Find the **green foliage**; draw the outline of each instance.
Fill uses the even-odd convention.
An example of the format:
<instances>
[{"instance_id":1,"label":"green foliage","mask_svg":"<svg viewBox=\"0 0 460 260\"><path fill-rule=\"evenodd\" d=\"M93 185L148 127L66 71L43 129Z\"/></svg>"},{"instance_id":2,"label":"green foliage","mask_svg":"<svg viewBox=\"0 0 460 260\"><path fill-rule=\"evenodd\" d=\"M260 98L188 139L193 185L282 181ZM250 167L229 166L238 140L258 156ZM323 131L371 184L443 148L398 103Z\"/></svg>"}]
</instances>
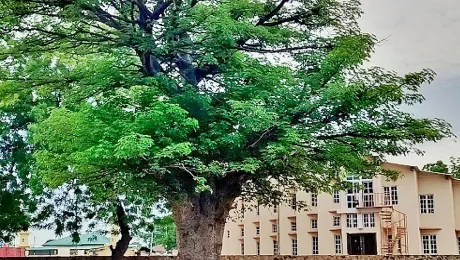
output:
<instances>
[{"instance_id":1,"label":"green foliage","mask_svg":"<svg viewBox=\"0 0 460 260\"><path fill-rule=\"evenodd\" d=\"M163 217L158 217L154 219L152 224L148 225L140 234L140 236L143 240L144 244L148 247L157 245L162 246L169 252L173 249L177 249L176 234L176 227L172 215L168 215Z\"/></svg>"},{"instance_id":2,"label":"green foliage","mask_svg":"<svg viewBox=\"0 0 460 260\"><path fill-rule=\"evenodd\" d=\"M423 166L423 170L431 171L434 172L445 173L449 173L449 166L442 161L440 160L435 163L430 163Z\"/></svg>"},{"instance_id":3,"label":"green foliage","mask_svg":"<svg viewBox=\"0 0 460 260\"><path fill-rule=\"evenodd\" d=\"M28 106L31 112L23 132L33 147L34 169L31 180L38 188L85 187L80 200L83 205L77 211L88 212L88 217L107 221L113 217L112 201L122 199L133 222L138 224L136 209L142 208L140 214L151 214L151 208L145 206L163 200L173 204L199 197L213 197L214 209L229 209L234 198L240 195L266 204L281 200L291 188L328 191L344 187L343 175L395 174L381 170L369 156L384 160L385 155L402 155L412 152L423 153L413 145L451 136L450 125L441 119L417 118L401 109L403 105L423 103L420 86L433 80L434 72L426 70L401 76L381 68L362 68L362 64L371 56L376 41L374 37L359 30L357 20L361 13L358 0L275 1L271 0L197 1L107 1L5 0L0 8L0 60L0 104L2 108ZM64 219L69 210L65 205L74 202L79 197L72 195L70 200L63 199L63 212L57 219ZM78 229L78 225L65 225L70 230Z\"/></svg>"},{"instance_id":4,"label":"green foliage","mask_svg":"<svg viewBox=\"0 0 460 260\"><path fill-rule=\"evenodd\" d=\"M13 93L16 85L11 82L0 83L0 94L3 98L0 102L0 204L0 239L9 242L15 235L19 231L27 229L30 224L30 216L29 212L34 210L35 204L28 191L30 178L31 160L31 148L26 139L25 133L27 126L31 121L31 100L27 91L18 91ZM17 104L17 100L22 101Z\"/></svg>"},{"instance_id":5,"label":"green foliage","mask_svg":"<svg viewBox=\"0 0 460 260\"><path fill-rule=\"evenodd\" d=\"M452 174L455 178L460 178L460 158L450 157L450 163L449 165L445 164L442 160L439 160L435 163L429 163L423 166L423 170L425 170L435 172Z\"/></svg>"},{"instance_id":6,"label":"green foliage","mask_svg":"<svg viewBox=\"0 0 460 260\"><path fill-rule=\"evenodd\" d=\"M173 217L170 215L155 220L154 225L156 226L155 231L155 244L164 246L167 251L171 251L173 249L177 248L176 235L176 226L175 226Z\"/></svg>"}]
</instances>

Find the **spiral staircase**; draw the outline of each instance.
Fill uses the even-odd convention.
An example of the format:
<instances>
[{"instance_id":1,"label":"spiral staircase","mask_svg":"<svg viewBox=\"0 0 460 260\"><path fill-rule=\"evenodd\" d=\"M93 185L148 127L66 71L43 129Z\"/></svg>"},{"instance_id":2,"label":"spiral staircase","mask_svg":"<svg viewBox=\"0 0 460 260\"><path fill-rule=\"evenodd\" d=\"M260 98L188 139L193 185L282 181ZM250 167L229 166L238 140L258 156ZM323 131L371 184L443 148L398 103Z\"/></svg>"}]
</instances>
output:
<instances>
[{"instance_id":1,"label":"spiral staircase","mask_svg":"<svg viewBox=\"0 0 460 260\"><path fill-rule=\"evenodd\" d=\"M407 215L395 209L392 205L387 205L381 208L380 212L381 228L381 250L382 254L389 255L403 255L407 254Z\"/></svg>"},{"instance_id":2,"label":"spiral staircase","mask_svg":"<svg viewBox=\"0 0 460 260\"><path fill-rule=\"evenodd\" d=\"M404 255L408 254L407 218L406 214L396 209L392 204L388 194L362 194L362 199L359 204L358 208L363 209L379 209L381 236L381 254L386 255Z\"/></svg>"}]
</instances>

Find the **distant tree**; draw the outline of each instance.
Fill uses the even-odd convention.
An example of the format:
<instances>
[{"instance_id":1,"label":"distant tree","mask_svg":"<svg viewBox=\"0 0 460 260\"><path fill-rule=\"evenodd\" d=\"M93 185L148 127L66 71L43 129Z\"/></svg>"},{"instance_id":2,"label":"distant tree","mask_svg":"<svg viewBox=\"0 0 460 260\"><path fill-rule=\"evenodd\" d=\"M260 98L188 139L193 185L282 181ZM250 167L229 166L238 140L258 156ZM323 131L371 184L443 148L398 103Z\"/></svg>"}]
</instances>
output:
<instances>
[{"instance_id":1,"label":"distant tree","mask_svg":"<svg viewBox=\"0 0 460 260\"><path fill-rule=\"evenodd\" d=\"M442 161L443 160L439 160L435 163L430 163L423 166L423 170L431 171L433 172L448 173L449 171L449 166Z\"/></svg>"},{"instance_id":2,"label":"distant tree","mask_svg":"<svg viewBox=\"0 0 460 260\"><path fill-rule=\"evenodd\" d=\"M144 242L149 248L153 245L159 245L165 247L166 251L170 251L173 249L177 248L176 233L176 227L174 223L174 219L172 215L167 215L169 216L159 217L155 218L152 224L148 225L143 231L141 236Z\"/></svg>"},{"instance_id":3,"label":"distant tree","mask_svg":"<svg viewBox=\"0 0 460 260\"><path fill-rule=\"evenodd\" d=\"M445 164L442 160L439 160L435 163L430 163L423 166L423 170L431 171L433 172L448 173L453 174L456 178L460 178L460 158L450 157L450 161L449 159L450 164L449 165Z\"/></svg>"},{"instance_id":4,"label":"distant tree","mask_svg":"<svg viewBox=\"0 0 460 260\"><path fill-rule=\"evenodd\" d=\"M176 229L173 216L169 215L155 220L155 244L164 246L167 251L171 251L173 249L177 248Z\"/></svg>"},{"instance_id":5,"label":"distant tree","mask_svg":"<svg viewBox=\"0 0 460 260\"><path fill-rule=\"evenodd\" d=\"M165 200L171 205L178 234L179 260L216 260L221 252L224 225L237 197L267 205L287 199L294 188L329 192L346 186L342 174L359 175L391 174L377 167L385 155L399 155L418 151L413 145L427 141L435 141L451 136L450 125L444 120L417 118L401 109L401 105L413 105L424 101L419 89L422 84L433 81L434 72L427 69L401 76L381 68L363 68L362 64L369 59L376 43L375 37L360 31L357 21L362 12L358 0L234 0L230 1L198 0L3 0L0 9L0 106L8 104L13 108L31 103L30 118L24 130L34 154L32 180L49 189L70 186L73 191L63 201L60 219L72 219L63 228L76 229L81 218L118 219L122 237L113 252L113 259L120 259L128 246L137 209L149 212L148 202ZM93 214L77 214L83 210ZM369 160L369 155L375 156L375 161Z\"/></svg>"}]
</instances>

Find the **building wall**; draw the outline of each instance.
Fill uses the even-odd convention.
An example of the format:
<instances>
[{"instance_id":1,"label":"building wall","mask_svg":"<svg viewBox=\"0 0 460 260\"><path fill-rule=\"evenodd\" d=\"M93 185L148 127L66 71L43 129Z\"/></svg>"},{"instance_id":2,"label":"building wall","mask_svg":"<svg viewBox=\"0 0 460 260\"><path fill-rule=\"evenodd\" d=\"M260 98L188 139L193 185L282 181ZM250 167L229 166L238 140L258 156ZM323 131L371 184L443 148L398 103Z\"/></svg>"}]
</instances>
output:
<instances>
[{"instance_id":1,"label":"building wall","mask_svg":"<svg viewBox=\"0 0 460 260\"><path fill-rule=\"evenodd\" d=\"M0 256L1 258L6 257L25 257L25 249L23 248L5 247L0 247Z\"/></svg>"},{"instance_id":2,"label":"building wall","mask_svg":"<svg viewBox=\"0 0 460 260\"><path fill-rule=\"evenodd\" d=\"M357 260L386 260L390 258L383 256L334 256L322 255L320 256L300 256L296 257L286 256L241 256L220 256L219 259L222 260ZM390 259L399 260L449 260L458 259L458 256L395 256ZM126 260L178 260L178 257L162 256L135 256L131 257L125 257ZM12 258L2 258L2 260L62 260L62 258L56 257L32 257L28 258L16 257ZM72 260L94 260L94 257L88 256L81 257L73 257ZM106 257L102 256L97 258L99 260L110 260L110 257Z\"/></svg>"},{"instance_id":3,"label":"building wall","mask_svg":"<svg viewBox=\"0 0 460 260\"><path fill-rule=\"evenodd\" d=\"M460 181L453 181L453 188L454 202L454 206L455 224L455 229L457 232L460 231Z\"/></svg>"},{"instance_id":4,"label":"building wall","mask_svg":"<svg viewBox=\"0 0 460 260\"><path fill-rule=\"evenodd\" d=\"M292 239L297 239L297 255L312 255L312 237L319 236L319 255L335 255L334 235L341 235L341 248L342 254L347 254L347 234L375 233L377 242L377 253L382 255L381 240L383 235L380 223L380 208L361 209L347 208L346 194L344 190L340 195L340 203L334 203L332 195L323 193L318 195L318 207L311 207L306 210L298 211L293 210L289 205L280 205L278 213L274 213L273 209L261 207L258 216L256 211L246 211L243 218L238 218L239 211L235 210L231 212L232 219L227 222L224 233L222 255L239 255L241 251L241 243L244 243L245 255L257 255L256 241L260 241L260 255L273 255L273 240L278 239L279 251L281 255L292 255ZM385 169L394 170L400 172L400 178L394 182L382 176L378 176L372 179L375 196L382 196L384 186L396 186L398 191L398 204L394 206L395 212L399 211L407 216L407 253L413 255L423 254L423 248L421 236L425 234L436 235L437 253L441 255L458 254L459 250L456 232L460 230L460 181L445 175L421 171L411 166L386 163L381 166ZM431 214L421 214L419 196L424 194L433 194L435 213ZM358 228L347 228L346 223L346 216L349 212L358 214ZM375 227L364 227L361 213L374 213L375 219ZM311 193L300 191L296 193L297 200L311 204ZM340 227L333 227L333 215L341 217ZM278 222L278 235L271 232L272 224ZM311 219L317 219L318 229L311 229ZM295 220L297 228L296 232L291 231L291 224ZM256 226L260 226L260 235L256 237ZM241 237L241 228L244 228L245 236ZM397 220L394 212L392 221ZM230 238L226 237L230 231ZM238 209L241 210L241 201Z\"/></svg>"},{"instance_id":5,"label":"building wall","mask_svg":"<svg viewBox=\"0 0 460 260\"><path fill-rule=\"evenodd\" d=\"M432 234L437 235L438 249L441 254L458 254L458 246L455 234L455 221L453 191L452 183L451 179L446 176L436 174L420 173L418 174L419 190L419 194L434 194L434 214L421 214L420 221L420 229L422 234Z\"/></svg>"},{"instance_id":6,"label":"building wall","mask_svg":"<svg viewBox=\"0 0 460 260\"><path fill-rule=\"evenodd\" d=\"M94 251L93 255L96 256L111 256L111 251L110 247L106 245L104 248ZM137 250L133 248L128 248L124 256L135 256ZM78 255L82 255L84 254L80 254Z\"/></svg>"},{"instance_id":7,"label":"building wall","mask_svg":"<svg viewBox=\"0 0 460 260\"><path fill-rule=\"evenodd\" d=\"M400 177L395 181L386 180L386 178L381 176L377 178L383 184L378 186L397 186L398 192L398 204L393 207L397 210L407 215L408 249L408 254L422 254L421 239L419 227L420 227L419 193L418 188L419 184L417 172L409 167L403 165L391 164L386 163L382 165L383 168L389 170L395 170L400 173ZM383 189L378 192L383 193Z\"/></svg>"}]
</instances>

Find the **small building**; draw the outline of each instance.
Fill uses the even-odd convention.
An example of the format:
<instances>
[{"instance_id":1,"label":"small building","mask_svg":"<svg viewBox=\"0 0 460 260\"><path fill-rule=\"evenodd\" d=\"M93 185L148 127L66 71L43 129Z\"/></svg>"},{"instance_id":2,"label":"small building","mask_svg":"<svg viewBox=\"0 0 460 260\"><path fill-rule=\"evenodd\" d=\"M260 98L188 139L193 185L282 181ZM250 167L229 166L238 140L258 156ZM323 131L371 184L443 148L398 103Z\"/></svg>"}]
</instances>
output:
<instances>
[{"instance_id":1,"label":"small building","mask_svg":"<svg viewBox=\"0 0 460 260\"><path fill-rule=\"evenodd\" d=\"M28 239L30 232L26 231L22 231L18 233L19 239L19 245L15 246L10 246L9 244L5 243L1 240L0 241L0 257L24 257L25 255L25 249L29 247L29 241Z\"/></svg>"},{"instance_id":2,"label":"small building","mask_svg":"<svg viewBox=\"0 0 460 260\"><path fill-rule=\"evenodd\" d=\"M41 247L27 248L27 256L57 256L61 257L76 256L110 256L111 252L110 245L114 246L118 240L118 236L113 234L110 239L98 232L89 233L80 235L80 241L77 243L72 242L72 237L70 236L59 239L48 240ZM134 256L138 250L138 246L131 244L124 256Z\"/></svg>"},{"instance_id":3,"label":"small building","mask_svg":"<svg viewBox=\"0 0 460 260\"><path fill-rule=\"evenodd\" d=\"M28 253L28 256L78 256L91 255L91 253L97 250L101 250L110 244L110 240L101 234L94 232L80 235L80 242L76 243L72 242L72 237L70 236L59 239L49 240L42 245L42 247L31 248L27 249Z\"/></svg>"}]
</instances>

